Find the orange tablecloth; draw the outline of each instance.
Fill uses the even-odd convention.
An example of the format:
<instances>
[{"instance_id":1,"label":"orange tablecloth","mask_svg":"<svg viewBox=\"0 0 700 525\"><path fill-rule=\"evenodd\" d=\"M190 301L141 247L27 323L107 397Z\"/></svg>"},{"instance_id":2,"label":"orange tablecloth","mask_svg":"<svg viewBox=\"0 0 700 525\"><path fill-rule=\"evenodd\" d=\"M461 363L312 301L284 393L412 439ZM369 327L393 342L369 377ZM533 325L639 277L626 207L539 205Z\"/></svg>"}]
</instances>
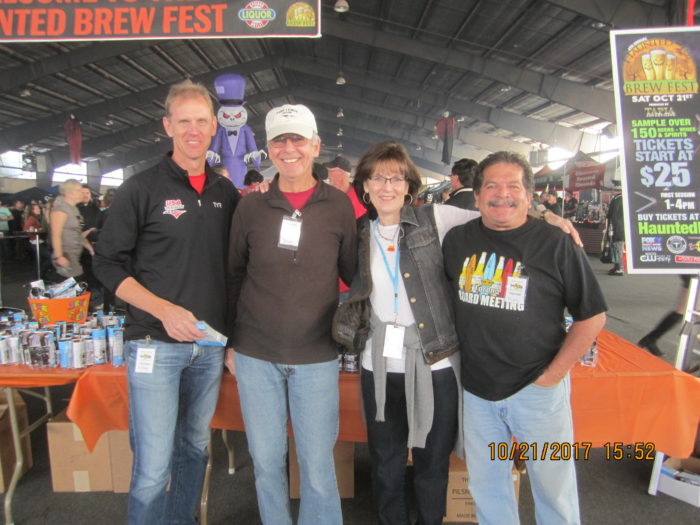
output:
<instances>
[{"instance_id":1,"label":"orange tablecloth","mask_svg":"<svg viewBox=\"0 0 700 525\"><path fill-rule=\"evenodd\" d=\"M28 388L61 385L68 384L76 381L86 370L84 369L79 370L56 368L45 369L43 368L33 368L22 365L7 365L5 366L0 366L0 387Z\"/></svg>"},{"instance_id":2,"label":"orange tablecloth","mask_svg":"<svg viewBox=\"0 0 700 525\"><path fill-rule=\"evenodd\" d=\"M630 445L638 442L655 443L657 450L676 457L686 457L691 454L700 418L700 379L686 374L611 332L603 330L598 339L599 359L596 367L576 366L572 371L572 407L574 419L575 439L580 442L591 442L594 447L601 447L607 442L622 442Z\"/></svg>"},{"instance_id":3,"label":"orange tablecloth","mask_svg":"<svg viewBox=\"0 0 700 525\"><path fill-rule=\"evenodd\" d=\"M112 430L128 430L128 393L125 367L116 368L109 365L98 365L89 368L77 383L67 411L68 417L79 426L88 447L91 451L103 433ZM339 440L344 441L364 442L367 438L360 410L359 374L341 374L339 384L341 401L339 435ZM211 424L212 428L244 431L236 378L225 371L216 410Z\"/></svg>"},{"instance_id":4,"label":"orange tablecloth","mask_svg":"<svg viewBox=\"0 0 700 525\"><path fill-rule=\"evenodd\" d=\"M692 450L700 414L700 380L682 372L608 331L603 331L599 338L599 361L596 367L576 366L572 372L572 402L576 441L591 442L594 447L601 447L607 442L654 442L658 450L677 457L687 457ZM67 415L80 427L87 444L91 449L105 430L126 429L128 425L128 400L124 368L113 368L108 365L100 365L88 369L77 382ZM341 398L339 440L344 441L366 441L366 433L360 411L359 374L341 374L339 387ZM212 427L234 430L244 430L235 378L225 373Z\"/></svg>"}]
</instances>

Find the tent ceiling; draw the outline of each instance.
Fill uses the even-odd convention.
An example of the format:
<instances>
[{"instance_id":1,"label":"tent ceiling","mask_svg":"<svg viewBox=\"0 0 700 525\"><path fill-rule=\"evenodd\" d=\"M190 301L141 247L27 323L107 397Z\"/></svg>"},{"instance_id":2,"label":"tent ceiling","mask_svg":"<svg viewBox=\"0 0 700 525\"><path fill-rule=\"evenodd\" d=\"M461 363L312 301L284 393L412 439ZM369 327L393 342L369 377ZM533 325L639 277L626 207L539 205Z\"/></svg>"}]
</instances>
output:
<instances>
[{"instance_id":1,"label":"tent ceiling","mask_svg":"<svg viewBox=\"0 0 700 525\"><path fill-rule=\"evenodd\" d=\"M490 151L507 148L525 152L541 143L591 151L597 137L589 131L614 121L614 112L608 32L611 28L676 25L681 23L684 2L677 0L496 0L350 0L350 12L340 15L332 10L334 0L322 0L322 39L232 39L0 44L0 151L17 148L46 154L50 164L60 165L69 159L62 124L71 113L81 120L86 159L98 161L99 171L152 161L169 144L160 123L167 86L188 76L210 85L221 72L237 72L247 78L248 123L254 130L262 147L264 114L272 107L283 103L305 102L318 115L325 156L335 155L340 140L345 154L356 158L374 141L389 138L403 142L426 169L447 172L440 162L439 144L433 137L433 127L444 110L462 118L452 160L464 156L483 157ZM342 68L348 84L338 87L334 81ZM345 119L335 118L338 107L344 107ZM343 138L335 137L338 126L343 128Z\"/></svg>"}]
</instances>

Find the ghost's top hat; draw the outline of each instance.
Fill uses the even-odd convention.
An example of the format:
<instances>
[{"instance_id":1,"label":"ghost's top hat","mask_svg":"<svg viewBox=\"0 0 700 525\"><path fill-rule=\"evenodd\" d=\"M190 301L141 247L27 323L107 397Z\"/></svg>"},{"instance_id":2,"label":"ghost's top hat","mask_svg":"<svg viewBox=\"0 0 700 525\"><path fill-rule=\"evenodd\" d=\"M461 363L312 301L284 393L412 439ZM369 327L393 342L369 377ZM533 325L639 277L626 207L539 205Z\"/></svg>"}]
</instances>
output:
<instances>
[{"instance_id":1,"label":"ghost's top hat","mask_svg":"<svg viewBox=\"0 0 700 525\"><path fill-rule=\"evenodd\" d=\"M218 76L214 81L214 85L217 97L222 105L241 105L244 103L246 82L242 76L233 73L229 73Z\"/></svg>"}]
</instances>

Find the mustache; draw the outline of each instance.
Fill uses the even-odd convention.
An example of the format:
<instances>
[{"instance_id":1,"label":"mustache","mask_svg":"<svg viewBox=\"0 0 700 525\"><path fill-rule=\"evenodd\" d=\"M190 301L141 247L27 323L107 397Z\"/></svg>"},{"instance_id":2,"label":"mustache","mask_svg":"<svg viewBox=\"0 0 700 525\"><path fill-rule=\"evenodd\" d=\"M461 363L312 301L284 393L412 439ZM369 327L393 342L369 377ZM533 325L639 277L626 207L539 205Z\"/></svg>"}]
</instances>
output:
<instances>
[{"instance_id":1,"label":"mustache","mask_svg":"<svg viewBox=\"0 0 700 525\"><path fill-rule=\"evenodd\" d=\"M511 207L515 207L517 206L517 202L513 200L509 199L493 199L488 201L487 200L487 205L490 206L496 206L500 207L504 206Z\"/></svg>"}]
</instances>

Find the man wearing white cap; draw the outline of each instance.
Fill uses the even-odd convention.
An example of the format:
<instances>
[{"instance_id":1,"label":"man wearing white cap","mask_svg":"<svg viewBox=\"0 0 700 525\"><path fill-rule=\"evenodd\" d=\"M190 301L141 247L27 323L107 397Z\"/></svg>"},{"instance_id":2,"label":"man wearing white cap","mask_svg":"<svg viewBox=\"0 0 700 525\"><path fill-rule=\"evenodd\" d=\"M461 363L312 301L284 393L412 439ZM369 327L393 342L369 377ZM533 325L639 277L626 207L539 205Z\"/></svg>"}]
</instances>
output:
<instances>
[{"instance_id":1,"label":"man wearing white cap","mask_svg":"<svg viewBox=\"0 0 700 525\"><path fill-rule=\"evenodd\" d=\"M354 215L349 199L340 191L314 178L312 168L321 148L314 115L304 105L285 105L271 110L266 117L267 146L270 158L278 172L266 194L255 193L240 202L232 222L229 252L229 343L226 358L228 369L236 375L249 448L254 464L259 512L265 525L291 525L286 468L288 419L293 427L301 477L301 499L298 524L341 525L342 519L333 459L333 450L338 430L338 377L337 354L331 335L331 321L338 302L338 276L351 283L356 263L356 232Z\"/></svg>"}]
</instances>

